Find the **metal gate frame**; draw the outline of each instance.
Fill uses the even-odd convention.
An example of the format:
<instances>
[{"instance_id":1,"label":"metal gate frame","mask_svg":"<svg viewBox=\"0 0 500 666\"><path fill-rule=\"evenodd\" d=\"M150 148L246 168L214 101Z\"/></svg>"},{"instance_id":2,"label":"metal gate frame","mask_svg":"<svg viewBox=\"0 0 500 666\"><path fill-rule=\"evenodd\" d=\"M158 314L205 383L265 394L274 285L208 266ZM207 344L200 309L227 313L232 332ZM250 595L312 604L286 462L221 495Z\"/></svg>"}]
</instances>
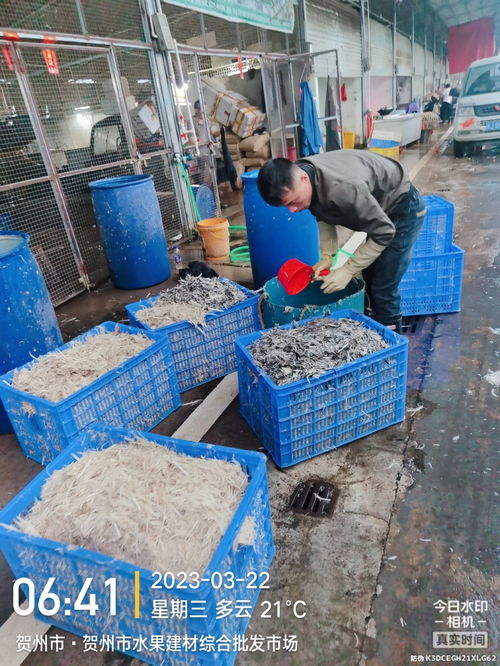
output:
<instances>
[{"instance_id":1,"label":"metal gate frame","mask_svg":"<svg viewBox=\"0 0 500 666\"><path fill-rule=\"evenodd\" d=\"M73 287L60 298L53 299L55 306L93 286L74 229L63 184L65 178L121 166L131 166L135 174L142 174L144 162L153 157L161 157L172 166L171 175L178 210L181 232L185 235L191 232L187 223L186 194L182 190L182 183L174 163L178 149L175 132L167 108L171 95L164 72L164 62L162 56L154 51L151 43L109 39L93 38L51 32L56 39L56 43L51 43L50 48L56 51L77 51L105 55L117 102L120 116L127 142L128 158L65 172L59 172L51 156L49 140L38 109L34 92L29 77L29 72L23 54L23 49L47 49L47 44L40 42L0 40L0 46L8 48L11 54L19 87L33 130L47 174L46 176L0 185L0 192L9 191L41 183L50 183L82 288ZM134 134L125 99L116 52L117 47L147 51L152 81L165 147L152 153L139 154L136 147ZM35 31L21 34L31 37L41 37Z\"/></svg>"},{"instance_id":2,"label":"metal gate frame","mask_svg":"<svg viewBox=\"0 0 500 666\"><path fill-rule=\"evenodd\" d=\"M336 72L335 76L338 105L338 114L333 116L318 116L318 121L338 120L341 129L342 127L342 107L340 101L340 76L338 52L337 48L314 52L307 52L291 55L260 55L262 63L270 65L273 77L269 80L267 68L262 66L264 86L264 94L270 85L277 101L278 119L277 139L281 144L281 154L273 154L273 157L287 156L286 130L296 130L300 125L293 79L292 62L302 60L309 62L313 65L315 57L334 54ZM279 77L278 66L283 63L287 65L288 75L289 93L293 103L293 122L287 124L284 116L281 98L279 91ZM271 108L269 94L266 98L266 109ZM340 131L340 141L343 148L343 135ZM272 150L275 144L271 140Z\"/></svg>"}]
</instances>

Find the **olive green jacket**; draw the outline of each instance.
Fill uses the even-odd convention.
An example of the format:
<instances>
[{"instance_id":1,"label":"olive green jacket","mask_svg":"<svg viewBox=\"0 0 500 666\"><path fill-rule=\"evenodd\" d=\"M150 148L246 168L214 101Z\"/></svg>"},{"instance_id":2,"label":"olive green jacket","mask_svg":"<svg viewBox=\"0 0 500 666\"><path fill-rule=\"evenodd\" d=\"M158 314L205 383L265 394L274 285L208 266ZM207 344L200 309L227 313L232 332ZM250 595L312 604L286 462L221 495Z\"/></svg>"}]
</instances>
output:
<instances>
[{"instance_id":1,"label":"olive green jacket","mask_svg":"<svg viewBox=\"0 0 500 666\"><path fill-rule=\"evenodd\" d=\"M395 227L389 216L403 202L411 184L401 165L396 161L368 151L356 150L338 150L299 159L296 164L307 172L311 178L313 189L313 197L309 209L317 219L331 225L340 225L355 231L367 232L368 237L380 245L388 246L395 234Z\"/></svg>"}]
</instances>

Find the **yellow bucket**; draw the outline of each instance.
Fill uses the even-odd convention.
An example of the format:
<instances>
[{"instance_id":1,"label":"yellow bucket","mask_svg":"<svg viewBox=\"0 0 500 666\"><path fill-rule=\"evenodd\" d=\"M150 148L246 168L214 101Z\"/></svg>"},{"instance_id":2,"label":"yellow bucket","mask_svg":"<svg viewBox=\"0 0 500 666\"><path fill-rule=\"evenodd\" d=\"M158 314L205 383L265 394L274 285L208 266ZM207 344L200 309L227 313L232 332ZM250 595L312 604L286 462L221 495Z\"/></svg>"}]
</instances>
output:
<instances>
[{"instance_id":1,"label":"yellow bucket","mask_svg":"<svg viewBox=\"0 0 500 666\"><path fill-rule=\"evenodd\" d=\"M356 136L355 132L349 131L343 131L343 145L344 149L353 149L355 145L355 138Z\"/></svg>"},{"instance_id":2,"label":"yellow bucket","mask_svg":"<svg viewBox=\"0 0 500 666\"><path fill-rule=\"evenodd\" d=\"M398 142L390 140L378 139L372 139L370 142L368 147L369 151L378 153L393 159L395 160L399 160L400 152L400 146Z\"/></svg>"},{"instance_id":3,"label":"yellow bucket","mask_svg":"<svg viewBox=\"0 0 500 666\"><path fill-rule=\"evenodd\" d=\"M202 240L207 260L223 260L228 258L230 253L229 232L229 223L227 218L208 218L198 222L197 228Z\"/></svg>"}]
</instances>

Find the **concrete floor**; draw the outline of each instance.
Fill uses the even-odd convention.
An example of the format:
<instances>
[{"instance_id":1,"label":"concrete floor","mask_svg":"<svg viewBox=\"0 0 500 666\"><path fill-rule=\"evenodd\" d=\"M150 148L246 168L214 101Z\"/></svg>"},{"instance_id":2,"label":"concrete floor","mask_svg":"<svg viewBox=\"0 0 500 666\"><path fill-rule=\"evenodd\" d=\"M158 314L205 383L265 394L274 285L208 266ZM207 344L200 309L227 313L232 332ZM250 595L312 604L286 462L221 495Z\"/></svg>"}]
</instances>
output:
<instances>
[{"instance_id":1,"label":"concrete floor","mask_svg":"<svg viewBox=\"0 0 500 666\"><path fill-rule=\"evenodd\" d=\"M271 589L262 594L246 635L297 635L298 646L295 652L240 653L236 665L311 666L405 666L425 655L460 655L477 665L498 650L500 623L495 597L498 586L495 537L498 533L496 477L499 436L497 432L499 390L485 379L488 371L499 371L499 282L500 232L497 209L500 205L499 152L489 151L469 159L454 159L446 142L419 173L415 182L424 194L439 193L456 203L456 242L466 250L461 314L425 318L410 339L410 364L407 418L403 423L287 470L278 470L271 461L267 464L277 553L271 569ZM65 336L69 338L106 319L125 320L124 305L162 288L125 292L106 286L60 307L58 314ZM489 602L486 613L462 612L462 617L471 616L475 631L489 632L488 649L432 649L432 633L458 630L445 628L449 613L440 614L435 602L448 600ZM287 501L297 482L313 477L330 480L340 492L332 518L322 519L298 516L287 511ZM13 436L0 437L3 464L0 470L0 504L6 503L41 467L21 455ZM63 653L32 654L23 662L31 666L95 665L140 663L116 654L83 653L81 643L71 636ZM240 415L236 399L202 439L213 443L261 450L261 445ZM12 577L4 562L0 560L0 623L10 615ZM170 435L195 406L184 405L154 431ZM414 146L405 151L402 162L410 170L430 146ZM265 600L282 602L282 617L262 618ZM221 273L247 284L250 278L248 269L221 268ZM184 403L206 396L215 382L183 394ZM307 617L295 619L286 601L305 601ZM12 666L0 653L0 665Z\"/></svg>"}]
</instances>

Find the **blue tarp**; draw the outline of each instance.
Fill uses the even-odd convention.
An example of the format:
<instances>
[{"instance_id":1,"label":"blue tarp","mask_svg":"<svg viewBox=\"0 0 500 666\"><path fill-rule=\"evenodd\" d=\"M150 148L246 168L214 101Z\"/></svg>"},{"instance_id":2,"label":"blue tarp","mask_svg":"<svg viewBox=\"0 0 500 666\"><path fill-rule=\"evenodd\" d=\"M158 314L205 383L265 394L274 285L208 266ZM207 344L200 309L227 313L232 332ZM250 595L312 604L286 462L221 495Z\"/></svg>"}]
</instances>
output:
<instances>
[{"instance_id":1,"label":"blue tarp","mask_svg":"<svg viewBox=\"0 0 500 666\"><path fill-rule=\"evenodd\" d=\"M323 146L323 143L318 121L318 117L314 100L308 83L305 81L300 84L301 91L300 108L301 124L303 132L302 156L306 157L310 155L318 154Z\"/></svg>"}]
</instances>

